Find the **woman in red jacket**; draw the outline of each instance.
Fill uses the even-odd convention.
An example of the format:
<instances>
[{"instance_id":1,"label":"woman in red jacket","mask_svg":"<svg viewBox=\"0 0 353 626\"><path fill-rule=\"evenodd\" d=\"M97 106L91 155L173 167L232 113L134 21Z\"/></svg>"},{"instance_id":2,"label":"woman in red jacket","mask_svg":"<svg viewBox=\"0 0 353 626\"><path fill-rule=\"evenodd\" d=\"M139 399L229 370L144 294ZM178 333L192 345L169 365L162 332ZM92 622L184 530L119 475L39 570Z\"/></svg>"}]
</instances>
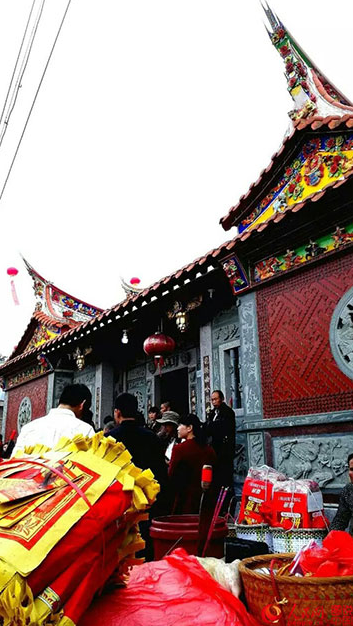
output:
<instances>
[{"instance_id":1,"label":"woman in red jacket","mask_svg":"<svg viewBox=\"0 0 353 626\"><path fill-rule=\"evenodd\" d=\"M197 416L193 414L189 414L179 419L178 437L184 440L182 443L174 446L168 472L171 486L174 493L174 504L172 514L198 514L202 492L201 485L201 475L203 465L214 465L216 461L216 455L212 447L206 444L201 428L201 424Z\"/></svg>"}]
</instances>

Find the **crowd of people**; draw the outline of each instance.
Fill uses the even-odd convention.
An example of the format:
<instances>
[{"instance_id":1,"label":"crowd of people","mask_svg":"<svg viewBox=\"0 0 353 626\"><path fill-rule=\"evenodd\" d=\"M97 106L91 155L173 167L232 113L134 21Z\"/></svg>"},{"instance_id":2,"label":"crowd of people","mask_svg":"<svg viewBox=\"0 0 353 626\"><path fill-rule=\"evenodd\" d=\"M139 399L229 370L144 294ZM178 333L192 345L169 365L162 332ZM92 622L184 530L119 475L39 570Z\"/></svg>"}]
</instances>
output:
<instances>
[{"instance_id":1,"label":"crowd of people","mask_svg":"<svg viewBox=\"0 0 353 626\"><path fill-rule=\"evenodd\" d=\"M146 423L141 423L137 416L137 402L135 396L125 392L116 398L113 418L115 423L113 428L105 430L105 434L123 442L130 452L136 465L143 468L150 467L161 485L161 494L156 506L159 514L198 514L201 496L201 474L203 465L211 465L214 470L214 491L223 486L228 486L231 494L233 486L233 464L235 448L235 414L225 403L223 394L219 389L212 393L213 410L209 414L205 422L201 422L195 414L180 415L172 409L170 402L162 402L160 407L154 406L150 407ZM107 416L106 423L111 425L111 417Z\"/></svg>"},{"instance_id":2,"label":"crowd of people","mask_svg":"<svg viewBox=\"0 0 353 626\"><path fill-rule=\"evenodd\" d=\"M122 393L115 399L114 414L104 418L102 427L105 435L110 436L123 443L132 455L133 462L143 469L151 468L161 486L161 493L155 506L156 510L159 514L185 513L198 513L201 495L201 474L203 465L211 465L214 470L214 480L215 490L227 485L231 491L233 484L233 463L235 448L235 416L232 410L224 401L224 394L219 390L215 390L211 397L213 408L208 415L206 421L201 422L197 416L192 414L180 416L167 401L162 402L160 407L150 406L146 422L138 409L136 397L128 393ZM69 438L80 433L86 436L92 436L95 430L91 408L91 393L84 384L70 384L63 389L57 408L52 408L46 416L34 420L23 426L15 444L13 436L11 446L7 446L6 457L13 455L19 449L39 443L53 448L63 435Z\"/></svg>"},{"instance_id":3,"label":"crowd of people","mask_svg":"<svg viewBox=\"0 0 353 626\"><path fill-rule=\"evenodd\" d=\"M233 494L233 470L235 450L235 413L226 403L221 390L216 390L211 394L212 409L202 422L195 414L179 415L167 400L159 406L150 407L146 422L139 411L136 397L128 392L116 396L113 416L109 415L103 421L104 434L122 442L131 454L133 463L142 469L151 468L161 487L160 493L150 512L150 520L156 516L174 514L198 514L202 492L201 481L203 465L213 466L212 487L215 499L222 487L228 487L228 504ZM7 458L25 447L39 443L54 447L63 436L70 438L77 434L93 436L95 431L91 411L91 393L84 384L72 384L65 387L61 395L58 407L51 409L46 416L34 420L23 426L15 444L11 434L11 446L8 441L2 448L2 458ZM336 529L344 529L353 513L353 454L348 459L350 484L344 488L337 516L331 526ZM148 535L148 523L143 534Z\"/></svg>"}]
</instances>

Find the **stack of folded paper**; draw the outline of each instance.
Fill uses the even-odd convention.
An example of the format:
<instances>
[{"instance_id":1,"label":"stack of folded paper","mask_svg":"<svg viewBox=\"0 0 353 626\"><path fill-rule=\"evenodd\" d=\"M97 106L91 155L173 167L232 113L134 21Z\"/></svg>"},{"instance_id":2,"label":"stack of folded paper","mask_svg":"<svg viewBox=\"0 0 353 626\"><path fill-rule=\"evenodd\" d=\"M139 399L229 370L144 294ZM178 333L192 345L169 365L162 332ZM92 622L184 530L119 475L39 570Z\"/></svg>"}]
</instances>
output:
<instances>
[{"instance_id":1,"label":"stack of folded paper","mask_svg":"<svg viewBox=\"0 0 353 626\"><path fill-rule=\"evenodd\" d=\"M145 546L138 529L138 522L144 518L144 512L154 501L159 491L159 486L150 470L143 471L132 464L130 454L121 443L97 433L91 439L78 435L72 441L63 437L53 450L39 445L18 452L15 458L0 464L0 615L4 625L29 626L51 624L74 626L86 609L96 591L100 589L110 576L123 579L128 567L139 562L134 553Z\"/></svg>"}]
</instances>

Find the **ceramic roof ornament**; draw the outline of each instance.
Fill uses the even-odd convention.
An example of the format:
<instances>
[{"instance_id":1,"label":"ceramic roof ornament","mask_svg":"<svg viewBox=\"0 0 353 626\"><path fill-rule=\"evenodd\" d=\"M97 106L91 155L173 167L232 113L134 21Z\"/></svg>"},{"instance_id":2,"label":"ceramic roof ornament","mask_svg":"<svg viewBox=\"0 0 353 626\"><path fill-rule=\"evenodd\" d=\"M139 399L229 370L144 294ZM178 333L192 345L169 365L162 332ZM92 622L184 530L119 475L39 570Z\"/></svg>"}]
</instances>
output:
<instances>
[{"instance_id":1,"label":"ceramic roof ornament","mask_svg":"<svg viewBox=\"0 0 353 626\"><path fill-rule=\"evenodd\" d=\"M272 43L282 58L285 66L285 76L287 80L288 90L294 102L294 108L288 114L293 122L315 116L325 117L334 115L342 117L353 112L353 103L343 95L341 91L334 86L311 60L277 16L266 3L263 8L271 29L266 28Z\"/></svg>"},{"instance_id":2,"label":"ceramic roof ornament","mask_svg":"<svg viewBox=\"0 0 353 626\"><path fill-rule=\"evenodd\" d=\"M102 310L78 299L61 290L51 282L44 278L23 258L23 261L33 281L33 287L36 298L36 311L40 311L49 316L55 321L64 322L70 326L74 326L78 323L86 321L97 316Z\"/></svg>"},{"instance_id":3,"label":"ceramic roof ornament","mask_svg":"<svg viewBox=\"0 0 353 626\"><path fill-rule=\"evenodd\" d=\"M141 293L144 289L143 287L138 287L139 283L134 283L130 281L128 284L121 276L120 278L120 282L123 289L126 295L126 296L130 296Z\"/></svg>"}]
</instances>

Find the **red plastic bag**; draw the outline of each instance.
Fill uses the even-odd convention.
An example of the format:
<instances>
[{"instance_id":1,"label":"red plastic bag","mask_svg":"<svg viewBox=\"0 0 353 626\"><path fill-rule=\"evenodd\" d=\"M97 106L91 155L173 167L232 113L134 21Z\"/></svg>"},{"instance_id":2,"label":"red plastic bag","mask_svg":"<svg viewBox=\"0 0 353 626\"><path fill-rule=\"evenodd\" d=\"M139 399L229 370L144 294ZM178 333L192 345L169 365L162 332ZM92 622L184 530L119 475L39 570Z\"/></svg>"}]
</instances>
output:
<instances>
[{"instance_id":1,"label":"red plastic bag","mask_svg":"<svg viewBox=\"0 0 353 626\"><path fill-rule=\"evenodd\" d=\"M332 530L323 541L322 548L315 547L302 553L299 563L304 574L310 574L316 577L324 577L353 575L353 538L347 532Z\"/></svg>"},{"instance_id":2,"label":"red plastic bag","mask_svg":"<svg viewBox=\"0 0 353 626\"><path fill-rule=\"evenodd\" d=\"M256 620L248 614L242 602L221 586L207 573L194 556L188 555L185 550L180 548L160 561L147 563L133 569L127 586L123 589L118 589L97 599L81 619L78 626L96 626L101 623L107 626L176 626L241 626L260 626Z\"/></svg>"}]
</instances>

